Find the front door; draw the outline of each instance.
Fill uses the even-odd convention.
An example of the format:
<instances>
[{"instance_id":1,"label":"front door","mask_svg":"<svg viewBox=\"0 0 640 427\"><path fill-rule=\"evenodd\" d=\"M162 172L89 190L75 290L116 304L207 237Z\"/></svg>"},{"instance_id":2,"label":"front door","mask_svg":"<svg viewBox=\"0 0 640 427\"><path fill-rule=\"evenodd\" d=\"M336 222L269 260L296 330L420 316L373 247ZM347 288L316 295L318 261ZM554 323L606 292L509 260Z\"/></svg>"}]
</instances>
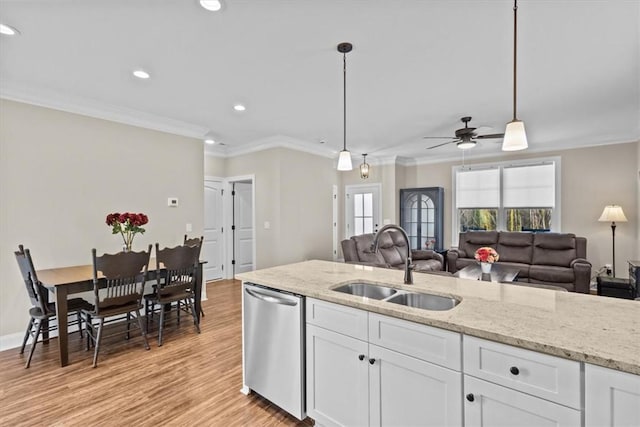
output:
<instances>
[{"instance_id":1,"label":"front door","mask_svg":"<svg viewBox=\"0 0 640 427\"><path fill-rule=\"evenodd\" d=\"M345 229L345 237L348 238L352 236L368 233L374 233L378 231L380 224L380 219L382 215L381 210L380 196L381 190L381 184L369 184L367 185L349 185L345 187L345 206L346 210Z\"/></svg>"}]
</instances>

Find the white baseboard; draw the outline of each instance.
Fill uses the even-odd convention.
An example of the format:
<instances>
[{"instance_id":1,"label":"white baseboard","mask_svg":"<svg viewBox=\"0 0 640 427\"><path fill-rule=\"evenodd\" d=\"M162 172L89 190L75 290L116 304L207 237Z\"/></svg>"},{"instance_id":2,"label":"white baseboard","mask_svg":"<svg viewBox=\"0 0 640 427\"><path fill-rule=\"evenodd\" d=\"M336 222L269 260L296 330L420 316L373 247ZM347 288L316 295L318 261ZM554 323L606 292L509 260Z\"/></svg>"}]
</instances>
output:
<instances>
[{"instance_id":1,"label":"white baseboard","mask_svg":"<svg viewBox=\"0 0 640 427\"><path fill-rule=\"evenodd\" d=\"M22 341L24 337L24 332L18 332L16 333L8 334L0 336L0 351L3 351L20 347L22 345ZM76 332L78 331L78 325L71 325L68 329L69 333ZM57 338L58 334L58 330L57 329L50 332L50 338ZM30 345L32 340L31 337L26 345ZM40 340L42 340L42 336L40 336Z\"/></svg>"}]
</instances>

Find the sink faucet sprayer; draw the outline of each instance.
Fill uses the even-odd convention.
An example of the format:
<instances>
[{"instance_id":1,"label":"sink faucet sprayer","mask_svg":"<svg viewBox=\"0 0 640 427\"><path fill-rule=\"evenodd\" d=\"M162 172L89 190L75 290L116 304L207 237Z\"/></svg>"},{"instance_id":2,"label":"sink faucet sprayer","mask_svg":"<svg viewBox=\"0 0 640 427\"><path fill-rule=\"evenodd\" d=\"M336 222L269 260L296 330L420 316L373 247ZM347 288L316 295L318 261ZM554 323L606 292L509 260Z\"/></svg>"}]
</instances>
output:
<instances>
[{"instance_id":1,"label":"sink faucet sprayer","mask_svg":"<svg viewBox=\"0 0 640 427\"><path fill-rule=\"evenodd\" d=\"M373 243L371 246L372 251L378 252L378 244L379 236L384 232L392 229L400 231L403 236L405 240L407 251L405 265L405 269L404 284L413 284L412 271L413 267L412 263L411 250L409 239L407 234L405 230L399 226L392 224L387 224L382 227L375 235Z\"/></svg>"}]
</instances>

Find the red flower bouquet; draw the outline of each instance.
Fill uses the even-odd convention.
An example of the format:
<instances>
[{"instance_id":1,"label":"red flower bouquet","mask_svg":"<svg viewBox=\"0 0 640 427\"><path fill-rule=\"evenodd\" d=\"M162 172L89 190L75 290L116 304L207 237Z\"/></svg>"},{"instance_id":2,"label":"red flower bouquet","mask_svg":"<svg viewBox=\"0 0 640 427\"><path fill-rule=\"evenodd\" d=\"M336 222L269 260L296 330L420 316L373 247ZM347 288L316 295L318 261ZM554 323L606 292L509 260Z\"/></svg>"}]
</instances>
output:
<instances>
[{"instance_id":1,"label":"red flower bouquet","mask_svg":"<svg viewBox=\"0 0 640 427\"><path fill-rule=\"evenodd\" d=\"M480 262L491 263L498 261L499 255L496 250L490 247L482 247L477 249L474 256L476 260Z\"/></svg>"},{"instance_id":2,"label":"red flower bouquet","mask_svg":"<svg viewBox=\"0 0 640 427\"><path fill-rule=\"evenodd\" d=\"M135 234L138 233L144 234L145 230L142 226L148 223L148 219L147 215L140 213L130 213L116 213L108 214L106 218L106 224L112 228L112 234L116 234L120 233L123 239L125 250L130 251Z\"/></svg>"}]
</instances>

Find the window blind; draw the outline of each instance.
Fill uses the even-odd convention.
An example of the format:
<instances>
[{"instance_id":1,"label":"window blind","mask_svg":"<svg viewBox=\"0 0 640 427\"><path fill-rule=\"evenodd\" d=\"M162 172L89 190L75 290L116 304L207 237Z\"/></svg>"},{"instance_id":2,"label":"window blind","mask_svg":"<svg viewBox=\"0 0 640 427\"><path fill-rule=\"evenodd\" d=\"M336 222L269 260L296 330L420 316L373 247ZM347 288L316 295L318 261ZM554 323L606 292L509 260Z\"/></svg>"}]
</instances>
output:
<instances>
[{"instance_id":1,"label":"window blind","mask_svg":"<svg viewBox=\"0 0 640 427\"><path fill-rule=\"evenodd\" d=\"M500 193L500 182L499 169L493 169L471 170L466 170L458 171L456 177L456 204L457 208L480 208L499 207Z\"/></svg>"},{"instance_id":2,"label":"window blind","mask_svg":"<svg viewBox=\"0 0 640 427\"><path fill-rule=\"evenodd\" d=\"M544 208L551 208L555 207L555 163L545 164L510 167L503 168L503 205L507 208L525 208L529 207Z\"/></svg>"}]
</instances>

